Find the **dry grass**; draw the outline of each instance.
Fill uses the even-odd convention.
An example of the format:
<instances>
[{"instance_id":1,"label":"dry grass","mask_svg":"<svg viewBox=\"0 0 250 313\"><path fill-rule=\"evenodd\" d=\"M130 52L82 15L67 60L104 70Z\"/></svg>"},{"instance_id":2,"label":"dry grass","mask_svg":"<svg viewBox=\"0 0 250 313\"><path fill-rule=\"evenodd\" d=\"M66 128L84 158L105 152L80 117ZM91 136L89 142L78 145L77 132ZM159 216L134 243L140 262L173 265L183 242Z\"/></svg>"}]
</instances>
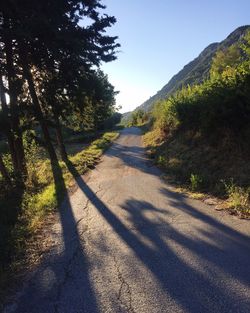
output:
<instances>
[{"instance_id":1,"label":"dry grass","mask_svg":"<svg viewBox=\"0 0 250 313\"><path fill-rule=\"evenodd\" d=\"M250 175L250 164L249 155L243 152L239 149L233 143L214 146L207 144L209 143L198 134L179 132L165 139L159 129L154 129L144 135L144 143L156 164L165 172L167 177L176 185L184 189L195 198L204 198L203 194L211 195L227 201L227 206L231 207L234 211L245 216L250 215L249 195ZM233 179L235 187L230 189L226 187Z\"/></svg>"}]
</instances>

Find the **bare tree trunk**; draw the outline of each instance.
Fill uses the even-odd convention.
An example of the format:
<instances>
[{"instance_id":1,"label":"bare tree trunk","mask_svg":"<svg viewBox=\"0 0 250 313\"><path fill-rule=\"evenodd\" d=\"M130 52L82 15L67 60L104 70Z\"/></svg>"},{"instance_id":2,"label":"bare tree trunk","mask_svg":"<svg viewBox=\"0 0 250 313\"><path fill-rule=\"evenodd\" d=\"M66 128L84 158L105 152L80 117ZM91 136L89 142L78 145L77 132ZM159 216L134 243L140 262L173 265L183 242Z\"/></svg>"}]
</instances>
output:
<instances>
[{"instance_id":1,"label":"bare tree trunk","mask_svg":"<svg viewBox=\"0 0 250 313\"><path fill-rule=\"evenodd\" d=\"M50 158L52 162L56 162L58 161L56 153L52 144L51 138L49 133L48 126L44 117L35 88L33 78L30 70L24 45L24 43L20 42L19 44L21 60L22 62L24 76L27 80L29 88L31 98L33 103L35 114L40 124L43 133L46 146Z\"/></svg>"},{"instance_id":2,"label":"bare tree trunk","mask_svg":"<svg viewBox=\"0 0 250 313\"><path fill-rule=\"evenodd\" d=\"M26 78L28 82L30 92L32 100L34 107L35 113L39 121L44 137L45 142L51 161L57 161L57 157L53 146L52 143L47 124L44 118L40 105L35 89L32 75L31 74L29 69L26 74Z\"/></svg>"},{"instance_id":3,"label":"bare tree trunk","mask_svg":"<svg viewBox=\"0 0 250 313\"><path fill-rule=\"evenodd\" d=\"M15 149L15 145L13 133L12 133L10 120L8 114L8 108L7 104L6 99L3 82L2 76L0 73L0 97L1 101L2 109L6 122L6 128L5 133L7 137L8 143L9 148L11 156L14 169L15 172L19 171L18 170L18 163Z\"/></svg>"},{"instance_id":4,"label":"bare tree trunk","mask_svg":"<svg viewBox=\"0 0 250 313\"><path fill-rule=\"evenodd\" d=\"M55 87L51 92L51 89L49 93L51 96L51 103L54 120L56 128L55 127L56 132L56 136L61 158L64 162L68 161L68 157L66 149L63 138L62 129L59 117L58 111L58 107L59 105L55 96L56 88L54 85L53 87ZM57 75L54 67L55 63L54 56L52 60L51 58L51 73L52 71L54 78Z\"/></svg>"},{"instance_id":5,"label":"bare tree trunk","mask_svg":"<svg viewBox=\"0 0 250 313\"><path fill-rule=\"evenodd\" d=\"M61 125L57 126L56 127L56 132L57 140L60 152L61 157L63 161L67 161L68 160L68 156L66 150L63 140L62 132L61 129Z\"/></svg>"},{"instance_id":6,"label":"bare tree trunk","mask_svg":"<svg viewBox=\"0 0 250 313\"><path fill-rule=\"evenodd\" d=\"M4 164L1 153L0 155L0 172L7 183L8 181L9 185L11 182L8 172Z\"/></svg>"},{"instance_id":7,"label":"bare tree trunk","mask_svg":"<svg viewBox=\"0 0 250 313\"><path fill-rule=\"evenodd\" d=\"M56 128L56 133L57 141L59 148L60 154L63 161L67 161L68 160L68 156L66 150L63 139L62 130L59 118L57 113L55 109L53 107L53 112Z\"/></svg>"},{"instance_id":8,"label":"bare tree trunk","mask_svg":"<svg viewBox=\"0 0 250 313\"><path fill-rule=\"evenodd\" d=\"M11 122L11 126L13 131L14 143L14 147L15 149L18 168L18 172L22 174L22 173L26 173L26 167L23 142L22 133L20 127L20 122L18 113L19 107L18 109L17 99L16 80L14 66L13 49L12 44L12 40L7 35L5 38L5 46L6 60L7 70L8 82L10 102Z\"/></svg>"}]
</instances>

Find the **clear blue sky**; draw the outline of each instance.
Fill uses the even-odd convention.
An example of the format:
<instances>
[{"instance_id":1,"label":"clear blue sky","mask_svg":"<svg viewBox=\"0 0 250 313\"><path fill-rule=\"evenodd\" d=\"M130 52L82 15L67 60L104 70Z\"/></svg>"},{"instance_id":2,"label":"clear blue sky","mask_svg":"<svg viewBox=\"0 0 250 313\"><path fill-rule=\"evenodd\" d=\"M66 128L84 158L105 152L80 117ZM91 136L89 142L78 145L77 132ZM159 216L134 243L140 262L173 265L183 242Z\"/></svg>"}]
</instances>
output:
<instances>
[{"instance_id":1,"label":"clear blue sky","mask_svg":"<svg viewBox=\"0 0 250 313\"><path fill-rule=\"evenodd\" d=\"M101 2L107 6L105 12L116 17L117 24L108 30L108 34L119 36L119 41L121 48L116 61L103 65L102 69L108 74L110 81L120 93L117 97L117 104L122 106L121 113L132 110L158 91L186 64L196 57L207 46L213 42L221 41L235 29L240 26L250 24L250 0L212 0L208 1L194 0L105 0Z\"/></svg>"}]
</instances>

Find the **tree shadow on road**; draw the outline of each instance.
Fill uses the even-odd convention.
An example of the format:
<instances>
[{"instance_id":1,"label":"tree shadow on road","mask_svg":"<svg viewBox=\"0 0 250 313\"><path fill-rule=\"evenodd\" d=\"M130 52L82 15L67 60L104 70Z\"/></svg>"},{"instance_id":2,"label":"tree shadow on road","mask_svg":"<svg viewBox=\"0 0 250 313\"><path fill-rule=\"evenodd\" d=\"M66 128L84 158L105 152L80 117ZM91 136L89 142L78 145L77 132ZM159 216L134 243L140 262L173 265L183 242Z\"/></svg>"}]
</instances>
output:
<instances>
[{"instance_id":1,"label":"tree shadow on road","mask_svg":"<svg viewBox=\"0 0 250 313\"><path fill-rule=\"evenodd\" d=\"M212 218L201 213L194 207L187 205L184 199L176 199L177 195L173 192L170 196L172 204L176 207L176 211L184 210L203 221L205 226L201 233L209 239L196 238L178 230L178 223L176 227L171 218L168 222L159 222L160 219L153 220L146 217L145 211L150 211L154 214L162 215L163 211L169 211L165 208L160 209L147 202L130 199L122 205L122 209L127 211L132 228L128 227L96 194L84 181L79 175L72 163L68 163L69 170L75 177L79 187L112 228L134 253L137 257L151 272L158 281L159 285L185 312L196 313L213 313L218 312L222 313L235 312L247 313L250 309L250 303L242 296L249 287L250 277L248 262L250 256L249 249L245 245L249 243L249 238L242 235ZM236 249L236 245L232 238L236 238L245 248ZM216 230L219 230L221 247L217 247L218 238L216 237ZM149 240L152 245L146 245L142 238ZM231 253L241 253L233 257ZM233 250L229 249L233 243ZM233 290L237 286L240 290Z\"/></svg>"},{"instance_id":2,"label":"tree shadow on road","mask_svg":"<svg viewBox=\"0 0 250 313\"><path fill-rule=\"evenodd\" d=\"M158 176L162 173L161 172L157 167L156 168L150 159L145 155L145 148L136 146L127 146L121 145L118 143L113 143L112 147L104 154L112 158L116 158L120 159L123 163L125 165L151 175Z\"/></svg>"},{"instance_id":3,"label":"tree shadow on road","mask_svg":"<svg viewBox=\"0 0 250 313\"><path fill-rule=\"evenodd\" d=\"M18 218L22 212L21 210L24 192L25 190L23 182L19 182L16 186L8 188L4 182L4 185L0 183L0 312L2 308L2 303L9 291L8 289L11 284L10 282L14 279L9 275L13 273L13 264L15 255L19 254L18 255L20 258L23 257L24 252L20 243L17 239L16 229L16 225L18 221Z\"/></svg>"},{"instance_id":4,"label":"tree shadow on road","mask_svg":"<svg viewBox=\"0 0 250 313\"><path fill-rule=\"evenodd\" d=\"M55 189L62 232L57 234L59 242L62 239L62 248L59 252L57 243L56 250L52 250L45 258L37 271L32 278L27 290L18 305L18 312L40 313L49 312L61 313L76 312L83 313L87 312L92 313L99 313L96 301L95 294L88 275L89 266L83 249L80 235L77 226L77 222L73 214L72 209L63 176L62 169L58 163L53 163L52 168L55 185Z\"/></svg>"}]
</instances>

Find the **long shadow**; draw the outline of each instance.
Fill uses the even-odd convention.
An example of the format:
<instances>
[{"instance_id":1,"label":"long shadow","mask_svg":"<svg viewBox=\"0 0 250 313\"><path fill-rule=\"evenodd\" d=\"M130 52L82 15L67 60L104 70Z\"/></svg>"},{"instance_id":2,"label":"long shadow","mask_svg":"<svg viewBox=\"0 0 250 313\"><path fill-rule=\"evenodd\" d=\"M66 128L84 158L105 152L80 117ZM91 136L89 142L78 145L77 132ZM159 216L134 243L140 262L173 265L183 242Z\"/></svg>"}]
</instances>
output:
<instances>
[{"instance_id":1,"label":"long shadow","mask_svg":"<svg viewBox=\"0 0 250 313\"><path fill-rule=\"evenodd\" d=\"M243 303L242 298L233 287L227 286L227 280L223 281L221 276L218 281L215 276L219 273L225 274L221 263L225 262L226 266L225 273L230 274L233 278L236 272L236 278L249 284L249 272L246 261L249 256L248 252L242 254L243 260L238 260L231 268L225 260L231 255L227 253L223 255L224 251L218 251L217 257L212 259L208 257L210 252L211 254L214 248L205 242L199 240L195 241L189 237L182 234L169 223L165 223L163 227L159 224L145 217L144 211L147 210L157 213L161 213L165 209L156 208L149 203L133 200L126 201L122 207L130 213L130 220L137 232L137 235L129 229L97 196L86 184L80 176L72 164L68 162L68 167L70 171L76 178L77 184L95 207L124 242L133 250L136 255L158 280L159 284L166 292L185 312L196 313L213 313L217 312L221 313L236 312L247 313L250 309L250 304ZM181 250L187 250L191 251L193 255L198 255L200 258L198 269L192 262L188 262L188 254L183 259L183 254L179 255L168 242L169 238L181 246ZM218 222L217 228L221 226L221 236L225 237L229 234L225 231L225 226ZM154 247L145 244L141 239L143 237L149 239ZM208 227L213 225L213 221L204 219ZM231 231L231 235L240 236L236 231L227 229L228 232ZM240 267L236 270L232 267ZM244 280L244 272L246 276Z\"/></svg>"},{"instance_id":2,"label":"long shadow","mask_svg":"<svg viewBox=\"0 0 250 313\"><path fill-rule=\"evenodd\" d=\"M53 163L52 168L55 184L55 191L59 209L60 221L62 229L63 241L63 251L56 251L51 253L43 262L41 267L32 279L32 283L29 285L29 289L21 299L18 308L18 312L22 313L38 313L51 312L55 313L80 312L99 313L94 292L89 279L88 272L88 264L83 250L80 236L78 232L76 221L73 214L61 168L58 163Z\"/></svg>"},{"instance_id":3,"label":"long shadow","mask_svg":"<svg viewBox=\"0 0 250 313\"><path fill-rule=\"evenodd\" d=\"M167 196L168 202L177 211L183 212L191 217L198 219L210 228L200 229L198 231L202 238L206 238L217 245L210 244L207 242L187 240L187 239L175 233L175 240L184 246L188 246L189 249L193 251L198 255L216 266L236 279L250 286L250 267L248 266L250 257L250 237L242 234L217 220L211 216L195 208L191 205L187 203L188 199L183 195L174 192L166 188L164 188L160 191Z\"/></svg>"},{"instance_id":4,"label":"long shadow","mask_svg":"<svg viewBox=\"0 0 250 313\"><path fill-rule=\"evenodd\" d=\"M130 167L134 168L151 175L159 176L160 172L161 171L154 166L153 167L152 161L145 156L145 148L136 146L127 146L121 145L118 143L114 143L112 146L106 153L107 156L115 158L119 158L124 164Z\"/></svg>"},{"instance_id":5,"label":"long shadow","mask_svg":"<svg viewBox=\"0 0 250 313\"><path fill-rule=\"evenodd\" d=\"M250 237L244 235L238 232L226 225L222 223L218 220L207 214L206 213L196 209L191 205L187 203L188 199L185 195L178 193L174 192L167 188L163 188L159 191L167 197L169 203L180 211L184 212L192 217L197 218L203 221L214 228L214 231L219 231L228 236L228 239L232 240L237 243L239 247L243 248L242 244L244 243L244 246L250 254ZM198 200L197 203L198 205Z\"/></svg>"},{"instance_id":6,"label":"long shadow","mask_svg":"<svg viewBox=\"0 0 250 313\"><path fill-rule=\"evenodd\" d=\"M12 187L6 187L6 182L0 182L0 236L0 275L5 272L6 269L9 269L12 259L15 254L17 247L17 243L13 235L13 231L15 227L18 220L18 217L21 212L22 202L24 191L24 183L19 183ZM0 292L0 298L2 293Z\"/></svg>"},{"instance_id":7,"label":"long shadow","mask_svg":"<svg viewBox=\"0 0 250 313\"><path fill-rule=\"evenodd\" d=\"M146 149L135 143L135 145L131 145L121 144L116 142L104 153L108 156L112 158L119 158L124 164L128 166L149 174L159 176L160 172L157 168L153 166L152 161L147 157L144 150ZM121 137L125 135L125 136L130 135L137 139L141 138L141 133L140 129L135 127L134 127L124 129L121 133Z\"/></svg>"},{"instance_id":8,"label":"long shadow","mask_svg":"<svg viewBox=\"0 0 250 313\"><path fill-rule=\"evenodd\" d=\"M229 227L198 211L198 210L184 202L170 202L178 210L183 208L193 212L197 212L200 220L204 223L204 229L194 229L201 237L193 239L184 235L177 229L182 227L176 222L168 221L170 222L164 221L166 228L162 228L163 224L161 219L159 223L151 223L164 240L170 238L196 255L205 262L215 266L235 279L239 280L246 285L250 285L250 270L248 265L250 256L250 237L243 235ZM136 227L137 221L141 222L137 225L143 225L143 230L140 232L148 232L151 234L152 229L145 227L146 223L140 223L145 219L143 215L144 211L149 210L158 212L163 210L157 209L147 202L133 200L129 200L123 208L130 212L130 219ZM174 196L179 196L173 193Z\"/></svg>"}]
</instances>

